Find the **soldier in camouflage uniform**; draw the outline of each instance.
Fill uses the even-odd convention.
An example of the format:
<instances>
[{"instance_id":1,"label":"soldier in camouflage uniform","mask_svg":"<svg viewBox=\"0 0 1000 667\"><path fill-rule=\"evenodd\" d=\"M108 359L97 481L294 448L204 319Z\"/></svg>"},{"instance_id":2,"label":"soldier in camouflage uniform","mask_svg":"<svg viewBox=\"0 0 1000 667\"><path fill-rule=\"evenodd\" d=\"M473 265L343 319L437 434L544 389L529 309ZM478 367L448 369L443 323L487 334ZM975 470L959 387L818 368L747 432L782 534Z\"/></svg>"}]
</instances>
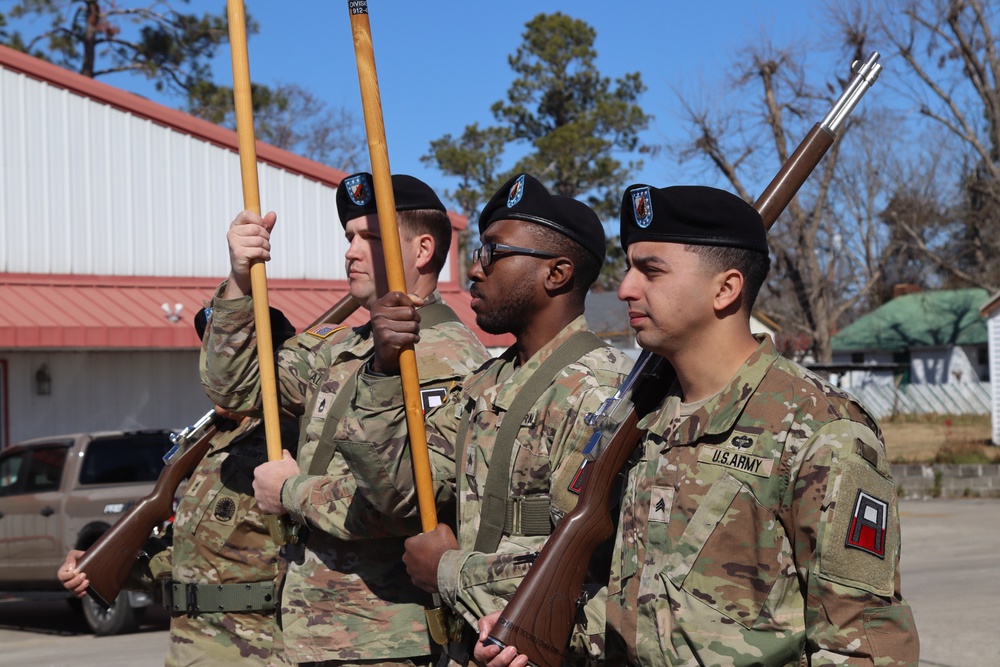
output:
<instances>
[{"instance_id":1,"label":"soldier in camouflage uniform","mask_svg":"<svg viewBox=\"0 0 1000 667\"><path fill-rule=\"evenodd\" d=\"M487 204L478 222L483 244L476 252L468 274L478 324L489 333L515 333L516 344L451 389L444 404L425 415L438 503L458 503L457 538L447 524L407 540L405 562L415 584L432 593L439 593L444 603L467 620L465 638L448 644L447 653L455 663L467 663L478 618L498 608L510 597L557 521L577 503L574 482L583 461L581 451L591 433L583 418L614 393L632 362L589 332L583 316L585 295L602 267L605 250L603 227L592 209L568 197L553 196L534 178L523 173L505 184ZM396 516L413 512L415 498L398 380L379 375L396 373L396 350L416 339L409 299L395 292L380 300L373 310L377 354L359 379L358 403L354 415L364 436L342 446L362 491L380 510ZM517 415L517 398L523 394L534 399ZM570 352L574 341L592 341L591 347ZM543 364L564 354L569 355L554 367ZM532 377L540 379L532 392Z\"/></svg>"},{"instance_id":2,"label":"soldier in camouflage uniform","mask_svg":"<svg viewBox=\"0 0 1000 667\"><path fill-rule=\"evenodd\" d=\"M126 586L152 590L163 585L164 603L171 615L166 667L184 667L196 665L244 664L271 667L285 665L277 619L277 589L284 566L279 550L270 535L266 517L259 509L252 488L254 468L268 459L261 419L238 417L239 423L224 421L219 433L212 438L209 450L188 480L173 520L173 545L136 562ZM66 586L82 597L88 584L85 573L75 571L76 560L82 552L71 552L59 573ZM272 330L277 343L294 334L294 329L279 311L272 309ZM281 426L282 442L293 448L298 436L297 421L283 418ZM201 337L205 329L206 311L202 309L194 319Z\"/></svg>"},{"instance_id":3,"label":"soldier in camouflage uniform","mask_svg":"<svg viewBox=\"0 0 1000 667\"><path fill-rule=\"evenodd\" d=\"M900 538L896 494L878 425L859 403L803 368L779 356L769 338L750 334L749 314L769 266L764 228L756 211L739 197L711 188L684 186L660 189L638 184L627 189L623 200L621 238L631 266L618 293L626 302L639 345L667 358L678 377L659 406L638 423L647 431L628 476L608 591L608 649L621 648L629 665L917 665L919 644L911 610L901 596L899 574ZM476 655L487 658L496 650L480 649Z\"/></svg>"},{"instance_id":4,"label":"soldier in camouflage uniform","mask_svg":"<svg viewBox=\"0 0 1000 667\"><path fill-rule=\"evenodd\" d=\"M403 537L419 532L419 522L384 519L355 492L355 483L336 447L345 435L343 422L350 410L355 371L372 353L371 325L356 327L316 326L284 344L276 353L281 410L302 419L298 455L260 466L253 485L262 508L274 514L288 514L307 529L304 547L285 548L289 564L281 599L281 624L286 655L291 662L330 665L430 665L436 647L430 642L424 612L431 598L410 583L401 563ZM450 246L451 224L443 204L427 185L412 177L392 176L407 289L425 299L420 316L430 323L415 350L425 408L433 404L447 387L489 358L478 339L442 304L436 281ZM202 379L211 398L234 412L253 412L260 403L260 391L248 273L249 260L267 257L273 213L263 218L244 211L232 224L229 234L233 273L214 298L213 324L202 355ZM350 245L345 256L351 294L366 310L386 288L376 206L370 173L358 173L343 180L337 194L338 211Z\"/></svg>"}]
</instances>

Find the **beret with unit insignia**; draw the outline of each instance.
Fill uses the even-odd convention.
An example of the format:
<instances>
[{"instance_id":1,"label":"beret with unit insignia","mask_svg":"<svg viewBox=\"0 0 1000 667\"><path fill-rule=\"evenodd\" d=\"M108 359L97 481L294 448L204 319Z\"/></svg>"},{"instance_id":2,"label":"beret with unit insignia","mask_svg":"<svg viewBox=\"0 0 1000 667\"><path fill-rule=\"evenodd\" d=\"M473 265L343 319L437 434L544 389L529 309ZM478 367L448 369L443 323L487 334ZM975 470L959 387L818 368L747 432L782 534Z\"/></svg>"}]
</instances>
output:
<instances>
[{"instance_id":1,"label":"beret with unit insignia","mask_svg":"<svg viewBox=\"0 0 1000 667\"><path fill-rule=\"evenodd\" d=\"M657 188L642 184L635 184L626 188L621 205L620 230L621 246L626 250L630 244L639 241L671 242L684 244L737 247L768 253L766 231L759 213L748 203L736 195L719 189L702 186L676 186Z\"/></svg>"},{"instance_id":2,"label":"beret with unit insignia","mask_svg":"<svg viewBox=\"0 0 1000 667\"><path fill-rule=\"evenodd\" d=\"M596 257L603 263L606 251L604 229L597 214L587 205L573 198L549 193L543 184L529 174L519 174L501 186L484 208L477 223L481 234L494 222L506 219L522 220L550 228L576 242Z\"/></svg>"},{"instance_id":3,"label":"beret with unit insignia","mask_svg":"<svg viewBox=\"0 0 1000 667\"><path fill-rule=\"evenodd\" d=\"M376 202L372 174L365 172L360 172L344 178L336 191L336 201L338 213L342 226L346 228L346 223L350 220L367 215L378 213ZM421 210L436 210L447 212L446 208L431 187L415 177L403 174L393 174L391 178L396 211Z\"/></svg>"}]
</instances>

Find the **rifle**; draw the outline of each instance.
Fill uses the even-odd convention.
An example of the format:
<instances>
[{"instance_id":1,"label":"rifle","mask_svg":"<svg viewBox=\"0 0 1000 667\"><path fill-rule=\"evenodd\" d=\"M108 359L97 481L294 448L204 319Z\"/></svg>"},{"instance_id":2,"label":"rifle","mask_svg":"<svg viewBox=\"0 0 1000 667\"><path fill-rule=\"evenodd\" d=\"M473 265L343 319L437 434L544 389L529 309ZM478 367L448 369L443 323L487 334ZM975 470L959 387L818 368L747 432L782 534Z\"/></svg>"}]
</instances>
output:
<instances>
[{"instance_id":1,"label":"rifle","mask_svg":"<svg viewBox=\"0 0 1000 667\"><path fill-rule=\"evenodd\" d=\"M529 572L496 622L486 643L502 647L514 644L535 667L557 667L568 644L581 595L588 566L594 551L612 534L613 528L609 509L616 478L646 433L637 427L640 418L661 401L672 380L673 371L662 357L644 351L618 391L586 420L595 430L583 453L591 462L583 470L582 488L576 507L564 517L540 551ZM841 126L880 73L879 52L873 52L863 64L854 63L854 76L823 120L812 128L754 204L762 218L766 229L770 228L833 143Z\"/></svg>"},{"instance_id":2,"label":"rifle","mask_svg":"<svg viewBox=\"0 0 1000 667\"><path fill-rule=\"evenodd\" d=\"M164 466L151 493L140 500L134 505L79 558L77 570L85 573L90 582L87 592L95 602L107 609L115 600L155 526L169 519L173 513L173 500L180 483L192 474L209 449L212 439L227 419L212 409L195 423L170 436L173 447L164 457ZM357 309L359 305L349 293L306 328L325 323L341 323Z\"/></svg>"},{"instance_id":3,"label":"rifle","mask_svg":"<svg viewBox=\"0 0 1000 667\"><path fill-rule=\"evenodd\" d=\"M153 527L168 520L172 516L174 495L180 483L191 474L209 449L211 440L218 432L220 424L225 418L213 409L192 425L170 436L173 447L164 457L164 466L151 493L137 502L79 558L76 569L85 573L90 582L87 592L93 600L106 609L114 602L152 531Z\"/></svg>"}]
</instances>

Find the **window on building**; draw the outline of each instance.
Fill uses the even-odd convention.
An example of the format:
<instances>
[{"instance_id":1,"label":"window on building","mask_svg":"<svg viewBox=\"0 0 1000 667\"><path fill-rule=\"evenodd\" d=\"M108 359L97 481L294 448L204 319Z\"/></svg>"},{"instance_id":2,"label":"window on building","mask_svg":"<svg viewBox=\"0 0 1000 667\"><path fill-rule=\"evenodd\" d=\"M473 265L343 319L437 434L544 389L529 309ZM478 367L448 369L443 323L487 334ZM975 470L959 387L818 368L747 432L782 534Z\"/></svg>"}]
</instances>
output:
<instances>
[{"instance_id":1,"label":"window on building","mask_svg":"<svg viewBox=\"0 0 1000 667\"><path fill-rule=\"evenodd\" d=\"M894 376L897 380L897 384L909 384L911 379L911 356L909 350L893 353L893 364L897 364L897 368L894 372Z\"/></svg>"},{"instance_id":2,"label":"window on building","mask_svg":"<svg viewBox=\"0 0 1000 667\"><path fill-rule=\"evenodd\" d=\"M857 352L852 353L851 362L857 364L864 363L865 359L865 354L862 352Z\"/></svg>"}]
</instances>

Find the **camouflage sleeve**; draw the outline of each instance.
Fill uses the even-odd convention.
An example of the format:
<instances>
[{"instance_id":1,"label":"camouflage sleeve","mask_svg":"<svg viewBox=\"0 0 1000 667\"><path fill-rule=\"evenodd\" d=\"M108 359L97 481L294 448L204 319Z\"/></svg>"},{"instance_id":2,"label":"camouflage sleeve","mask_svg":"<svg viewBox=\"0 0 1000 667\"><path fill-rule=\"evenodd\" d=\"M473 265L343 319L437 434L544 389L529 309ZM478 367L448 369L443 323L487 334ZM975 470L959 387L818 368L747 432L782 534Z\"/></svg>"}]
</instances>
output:
<instances>
[{"instance_id":1,"label":"camouflage sleeve","mask_svg":"<svg viewBox=\"0 0 1000 667\"><path fill-rule=\"evenodd\" d=\"M366 373L363 367L359 372L357 393L348 425L353 431L346 440L338 443L338 450L343 456L364 498L381 513L401 517L417 516L417 503L403 399L399 377L377 377ZM445 396L442 403L425 413L425 426L436 501L439 506L453 501L455 466L454 442L461 417L460 387L455 383Z\"/></svg>"},{"instance_id":2,"label":"camouflage sleeve","mask_svg":"<svg viewBox=\"0 0 1000 667\"><path fill-rule=\"evenodd\" d=\"M381 513L359 493L353 476L345 470L344 474L318 476L300 475L288 479L282 489L282 503L297 522L320 530L343 541L363 540L399 536L406 537L421 532L418 518L400 518Z\"/></svg>"},{"instance_id":3,"label":"camouflage sleeve","mask_svg":"<svg viewBox=\"0 0 1000 667\"><path fill-rule=\"evenodd\" d=\"M161 540L150 538L144 548L143 553L136 560L122 585L123 590L156 593L159 589L161 580L170 578L172 571L172 564L171 560L172 548Z\"/></svg>"},{"instance_id":4,"label":"camouflage sleeve","mask_svg":"<svg viewBox=\"0 0 1000 667\"><path fill-rule=\"evenodd\" d=\"M614 384L599 384L601 379L588 374L582 379L578 377L572 391L566 391L566 385L556 384L539 399L539 403L557 407L547 412L544 431L552 433L548 459L535 470L529 470L526 475L548 474L548 492L553 523L557 522L576 505L577 495L569 489L583 461L582 451L593 431L585 422L586 414L595 410L616 390ZM465 550L447 552L438 567L438 584L444 601L474 619L498 610L510 599L530 567L531 560L524 557L526 552L537 551L544 543L544 538L507 536L501 542L500 553L483 553ZM519 455L513 463L517 467L522 459Z\"/></svg>"},{"instance_id":5,"label":"camouflage sleeve","mask_svg":"<svg viewBox=\"0 0 1000 667\"><path fill-rule=\"evenodd\" d=\"M200 358L200 373L204 389L212 402L234 413L255 415L259 413L261 395L252 298L248 296L229 300L219 298L221 286L212 302L213 313L203 343ZM309 388L307 369L319 361L316 357L314 338L302 335L291 338L276 350L276 363L280 406L283 412L292 416L299 416L304 412L305 395Z\"/></svg>"},{"instance_id":6,"label":"camouflage sleeve","mask_svg":"<svg viewBox=\"0 0 1000 667\"><path fill-rule=\"evenodd\" d=\"M402 517L417 516L417 506L401 381L398 376L382 377L369 374L363 365L359 370L356 394L350 411L339 428L337 446L366 501L385 515ZM420 399L425 416L425 428L436 502L439 507L454 504L453 482L455 471L454 441L461 416L462 383L490 357L473 333L459 323L447 322L421 331L421 340L416 347L418 373L420 380Z\"/></svg>"},{"instance_id":7,"label":"camouflage sleeve","mask_svg":"<svg viewBox=\"0 0 1000 667\"><path fill-rule=\"evenodd\" d=\"M787 492L785 504L790 513L792 545L802 581L806 582L806 641L811 665L917 665L919 644L910 606L901 598L899 583L900 531L895 485L891 479L883 443L873 431L858 422L839 420L820 428L798 454L797 469Z\"/></svg>"}]
</instances>

